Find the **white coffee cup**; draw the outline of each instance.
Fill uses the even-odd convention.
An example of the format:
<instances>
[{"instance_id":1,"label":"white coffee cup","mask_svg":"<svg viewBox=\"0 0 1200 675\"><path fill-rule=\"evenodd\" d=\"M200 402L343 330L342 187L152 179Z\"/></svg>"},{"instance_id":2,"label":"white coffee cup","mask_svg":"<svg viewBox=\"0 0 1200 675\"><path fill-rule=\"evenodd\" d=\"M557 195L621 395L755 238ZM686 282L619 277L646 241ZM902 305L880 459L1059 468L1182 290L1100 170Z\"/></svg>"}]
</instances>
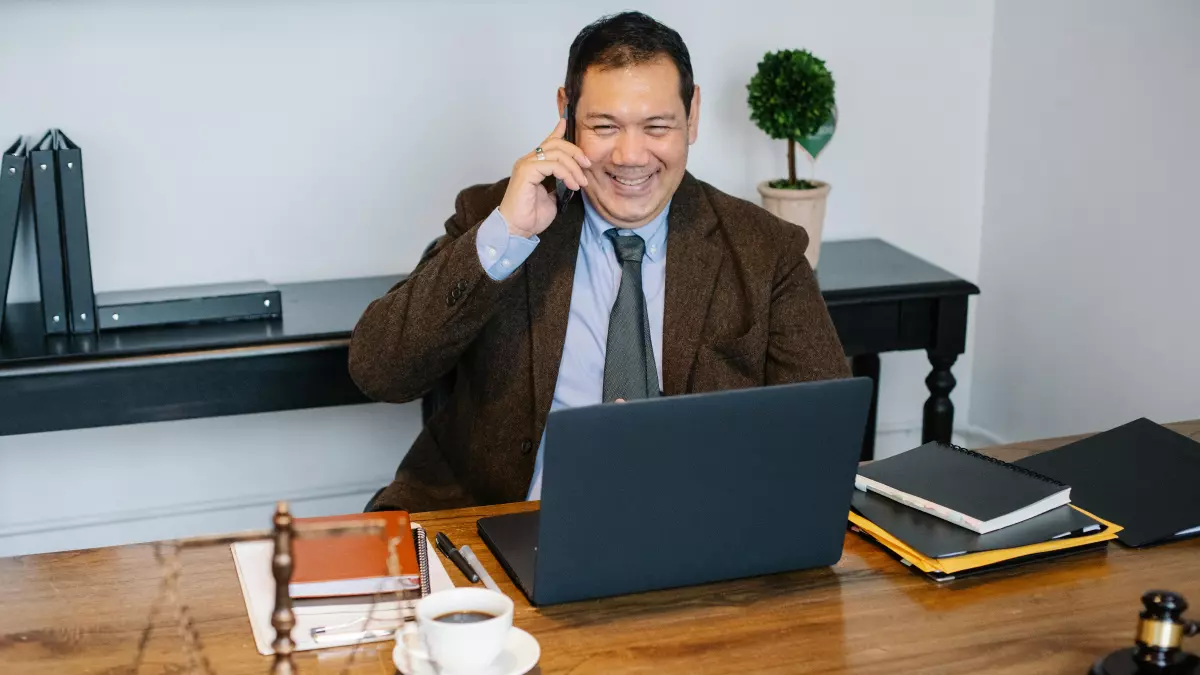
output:
<instances>
[{"instance_id":1,"label":"white coffee cup","mask_svg":"<svg viewBox=\"0 0 1200 675\"><path fill-rule=\"evenodd\" d=\"M483 669L496 660L504 646L505 639L512 627L514 606L512 600L500 593L486 589L463 587L436 592L420 600L416 605L417 624L427 655L412 654L419 657L425 656L434 662L442 672L470 672ZM481 620L477 617L466 623L451 621L464 613L479 613L491 616Z\"/></svg>"}]
</instances>

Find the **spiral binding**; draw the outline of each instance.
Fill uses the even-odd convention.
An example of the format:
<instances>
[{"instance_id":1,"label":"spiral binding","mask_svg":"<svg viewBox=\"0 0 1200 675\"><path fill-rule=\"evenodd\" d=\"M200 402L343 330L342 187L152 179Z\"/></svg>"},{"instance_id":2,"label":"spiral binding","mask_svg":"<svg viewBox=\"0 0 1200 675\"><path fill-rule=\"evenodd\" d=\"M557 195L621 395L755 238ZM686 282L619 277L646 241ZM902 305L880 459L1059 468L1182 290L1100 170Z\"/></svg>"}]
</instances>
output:
<instances>
[{"instance_id":1,"label":"spiral binding","mask_svg":"<svg viewBox=\"0 0 1200 675\"><path fill-rule=\"evenodd\" d=\"M1066 484L1035 471L969 449L952 443L937 441L938 445L960 452L964 453L970 456L1003 466L1011 470L1029 477L1037 479L1059 487L1068 487Z\"/></svg>"},{"instance_id":2,"label":"spiral binding","mask_svg":"<svg viewBox=\"0 0 1200 675\"><path fill-rule=\"evenodd\" d=\"M421 597L426 597L431 593L428 554L427 536L423 527L414 527L419 570Z\"/></svg>"}]
</instances>

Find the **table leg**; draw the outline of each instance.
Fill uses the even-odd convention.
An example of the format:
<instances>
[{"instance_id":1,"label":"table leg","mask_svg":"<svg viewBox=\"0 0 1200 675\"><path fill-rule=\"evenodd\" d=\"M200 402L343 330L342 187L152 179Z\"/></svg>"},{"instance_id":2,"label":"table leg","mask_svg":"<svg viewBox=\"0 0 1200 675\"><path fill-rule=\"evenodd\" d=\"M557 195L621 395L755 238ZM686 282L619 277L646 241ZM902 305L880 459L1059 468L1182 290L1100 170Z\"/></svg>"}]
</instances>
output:
<instances>
[{"instance_id":1,"label":"table leg","mask_svg":"<svg viewBox=\"0 0 1200 675\"><path fill-rule=\"evenodd\" d=\"M863 354L852 357L852 372L854 376L861 376L870 378L873 384L871 402L866 425L860 459L864 461L874 459L874 448L876 432L877 414L880 373L880 358L878 354Z\"/></svg>"},{"instance_id":2,"label":"table leg","mask_svg":"<svg viewBox=\"0 0 1200 675\"><path fill-rule=\"evenodd\" d=\"M954 354L937 354L929 351L929 358L933 368L925 382L931 394L924 407L922 443L933 441L950 442L952 436L954 408L949 396L957 382L950 369L958 356Z\"/></svg>"}]
</instances>

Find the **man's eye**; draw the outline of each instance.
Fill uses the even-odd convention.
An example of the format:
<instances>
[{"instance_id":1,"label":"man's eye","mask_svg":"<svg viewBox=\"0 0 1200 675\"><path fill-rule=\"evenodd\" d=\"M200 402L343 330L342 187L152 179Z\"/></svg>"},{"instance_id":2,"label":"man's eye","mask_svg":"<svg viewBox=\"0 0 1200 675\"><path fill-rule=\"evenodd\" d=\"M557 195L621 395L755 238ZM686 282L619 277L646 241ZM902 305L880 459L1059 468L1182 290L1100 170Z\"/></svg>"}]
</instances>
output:
<instances>
[{"instance_id":1,"label":"man's eye","mask_svg":"<svg viewBox=\"0 0 1200 675\"><path fill-rule=\"evenodd\" d=\"M598 125L593 127L592 127L594 132L601 135L607 135L612 133L616 131L616 127L613 125Z\"/></svg>"},{"instance_id":2,"label":"man's eye","mask_svg":"<svg viewBox=\"0 0 1200 675\"><path fill-rule=\"evenodd\" d=\"M647 132L652 135L659 136L664 135L670 130L670 126L655 125L647 127Z\"/></svg>"}]
</instances>

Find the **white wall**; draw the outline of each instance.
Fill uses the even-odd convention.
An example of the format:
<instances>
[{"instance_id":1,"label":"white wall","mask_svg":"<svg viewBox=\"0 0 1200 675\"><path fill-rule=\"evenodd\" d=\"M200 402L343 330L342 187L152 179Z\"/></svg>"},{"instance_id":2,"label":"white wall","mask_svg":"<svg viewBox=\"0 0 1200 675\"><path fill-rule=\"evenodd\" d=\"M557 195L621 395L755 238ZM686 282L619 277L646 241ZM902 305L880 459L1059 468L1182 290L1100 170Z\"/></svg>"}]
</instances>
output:
<instances>
[{"instance_id":1,"label":"white wall","mask_svg":"<svg viewBox=\"0 0 1200 675\"><path fill-rule=\"evenodd\" d=\"M566 48L580 27L603 13L625 9L625 3L499 2L231 2L25 2L0 3L0 91L21 93L0 105L0 135L34 134L58 125L84 148L95 285L98 291L259 278L279 282L400 272L409 269L450 212L455 191L470 183L497 180L555 124L554 94L564 75ZM978 271L992 15L992 2L723 2L638 2L638 7L678 29L688 43L703 96L701 131L689 165L694 173L733 194L757 201L755 183L785 173L785 145L768 140L748 119L745 85L764 51L805 46L826 60L836 78L841 126L817 173L833 185L826 226L828 239L879 236L973 281ZM381 407L317 411L0 438L0 471L39 476L38 483L0 511L0 534L83 511L104 519L164 508L156 484L176 484L172 503L236 502L304 492L323 471L312 434L327 429L328 456L359 468L341 479L356 485L387 478L418 428L416 410ZM903 432L919 427L928 366L923 353L885 356L880 427ZM24 234L12 300L37 297L32 252ZM305 444L311 451L289 477L275 482L255 477ZM966 419L970 359L960 360L959 420ZM231 522L199 519L169 526L182 531L225 529ZM216 465L250 477L233 483L202 477ZM105 498L98 489L118 475L128 500ZM161 530L117 528L95 541L121 540L128 532L164 537ZM35 468L84 451L99 464L56 462L53 472ZM152 447L177 461L149 465L138 460ZM268 448L246 436L245 424L274 440ZM182 454L194 469L186 480L175 470ZM210 457L198 450L196 438L224 450Z\"/></svg>"},{"instance_id":2,"label":"white wall","mask_svg":"<svg viewBox=\"0 0 1200 675\"><path fill-rule=\"evenodd\" d=\"M1200 171L1200 5L1184 0L1136 3L1113 0L1005 0L996 9L981 278L984 296L980 301L971 421L1011 441L1109 428L1143 415L1160 422L1200 418L1200 302L1196 296L1200 286L1200 217L1196 202Z\"/></svg>"}]
</instances>

